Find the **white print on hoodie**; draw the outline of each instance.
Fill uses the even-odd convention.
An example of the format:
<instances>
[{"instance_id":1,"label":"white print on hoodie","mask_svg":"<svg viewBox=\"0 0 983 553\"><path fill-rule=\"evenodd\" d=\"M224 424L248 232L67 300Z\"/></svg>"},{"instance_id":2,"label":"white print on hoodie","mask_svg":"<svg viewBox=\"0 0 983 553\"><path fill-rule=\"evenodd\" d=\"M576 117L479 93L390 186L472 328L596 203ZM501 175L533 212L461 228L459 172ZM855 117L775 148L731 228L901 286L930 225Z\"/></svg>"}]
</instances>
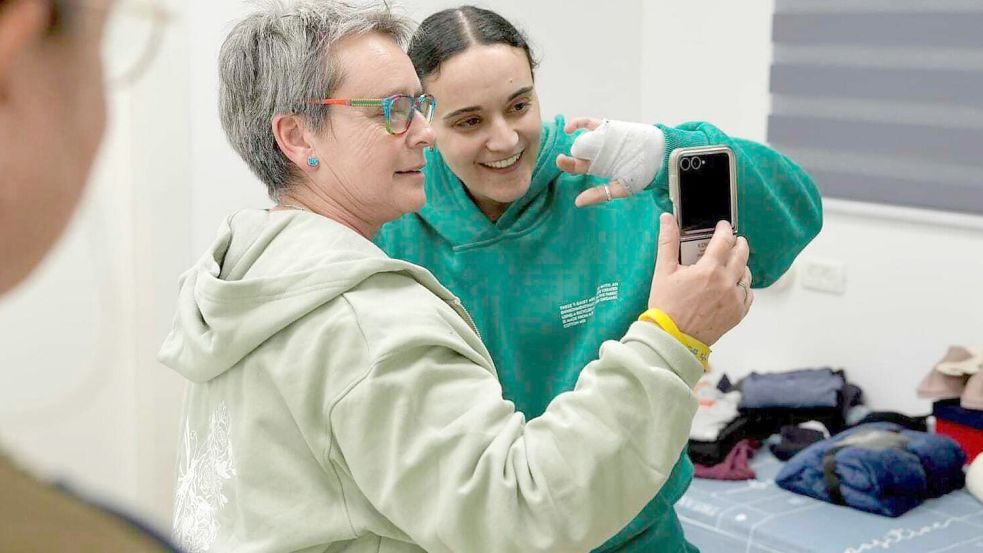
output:
<instances>
[{"instance_id":1,"label":"white print on hoodie","mask_svg":"<svg viewBox=\"0 0 983 553\"><path fill-rule=\"evenodd\" d=\"M187 553L200 553L208 551L217 538L219 528L216 513L230 501L223 491L223 483L236 475L235 464L230 441L230 420L227 406L223 401L209 419L208 434L202 444L198 436L187 423L183 440L184 453L178 477L173 532L174 539Z\"/></svg>"}]
</instances>

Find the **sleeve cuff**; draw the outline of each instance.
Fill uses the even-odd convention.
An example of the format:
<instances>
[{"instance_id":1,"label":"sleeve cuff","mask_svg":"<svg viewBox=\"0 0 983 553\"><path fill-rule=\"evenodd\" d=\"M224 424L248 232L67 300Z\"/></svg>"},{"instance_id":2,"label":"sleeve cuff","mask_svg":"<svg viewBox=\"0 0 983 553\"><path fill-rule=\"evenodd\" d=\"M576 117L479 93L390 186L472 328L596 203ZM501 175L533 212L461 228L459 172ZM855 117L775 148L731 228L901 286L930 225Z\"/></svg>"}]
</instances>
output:
<instances>
[{"instance_id":1,"label":"sleeve cuff","mask_svg":"<svg viewBox=\"0 0 983 553\"><path fill-rule=\"evenodd\" d=\"M697 358L683 345L670 335L653 323L638 321L633 323L621 341L625 345L640 356L646 363L654 366L663 367L673 372L678 376L692 389L704 374L704 368Z\"/></svg>"}]
</instances>

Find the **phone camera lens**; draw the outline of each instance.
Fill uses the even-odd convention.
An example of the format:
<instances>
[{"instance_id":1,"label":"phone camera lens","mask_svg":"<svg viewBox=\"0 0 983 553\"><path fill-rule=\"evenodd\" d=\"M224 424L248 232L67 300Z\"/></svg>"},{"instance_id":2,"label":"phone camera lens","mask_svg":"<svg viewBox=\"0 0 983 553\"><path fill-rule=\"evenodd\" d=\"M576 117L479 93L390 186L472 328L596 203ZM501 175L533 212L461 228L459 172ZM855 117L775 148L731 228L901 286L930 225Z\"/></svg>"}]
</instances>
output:
<instances>
[{"instance_id":1,"label":"phone camera lens","mask_svg":"<svg viewBox=\"0 0 983 553\"><path fill-rule=\"evenodd\" d=\"M684 158L680 160L680 169L683 171L688 171L691 167L691 158Z\"/></svg>"},{"instance_id":2,"label":"phone camera lens","mask_svg":"<svg viewBox=\"0 0 983 553\"><path fill-rule=\"evenodd\" d=\"M691 166L693 170L699 170L703 163L702 159L698 157L694 157L691 162Z\"/></svg>"}]
</instances>

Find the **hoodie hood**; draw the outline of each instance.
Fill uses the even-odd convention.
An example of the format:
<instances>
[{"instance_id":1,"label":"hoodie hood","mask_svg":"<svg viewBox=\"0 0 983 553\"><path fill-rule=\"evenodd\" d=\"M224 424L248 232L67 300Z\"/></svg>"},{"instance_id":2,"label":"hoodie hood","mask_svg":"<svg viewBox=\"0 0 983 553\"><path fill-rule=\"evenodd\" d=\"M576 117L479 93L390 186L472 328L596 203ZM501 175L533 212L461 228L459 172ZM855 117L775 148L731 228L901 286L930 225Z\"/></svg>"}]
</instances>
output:
<instances>
[{"instance_id":1,"label":"hoodie hood","mask_svg":"<svg viewBox=\"0 0 983 553\"><path fill-rule=\"evenodd\" d=\"M497 221L492 222L482 213L469 196L464 184L443 160L438 148L426 149L427 163L425 168L427 204L417 214L453 245L460 246L494 239L507 234L519 233L536 223L548 209L550 184L562 173L555 163L558 153L568 153L574 139L578 133L566 134L563 130L565 119L558 115L553 121L543 123L538 156L533 171L529 188L523 196L512 203Z\"/></svg>"},{"instance_id":2,"label":"hoodie hood","mask_svg":"<svg viewBox=\"0 0 983 553\"><path fill-rule=\"evenodd\" d=\"M391 259L368 240L343 225L313 213L297 211L246 210L234 214L223 223L213 244L194 266L180 277L178 304L173 326L158 355L160 361L193 382L206 382L229 370L262 343L296 321L380 272L407 272L447 301L457 301L425 270L409 263Z\"/></svg>"}]
</instances>

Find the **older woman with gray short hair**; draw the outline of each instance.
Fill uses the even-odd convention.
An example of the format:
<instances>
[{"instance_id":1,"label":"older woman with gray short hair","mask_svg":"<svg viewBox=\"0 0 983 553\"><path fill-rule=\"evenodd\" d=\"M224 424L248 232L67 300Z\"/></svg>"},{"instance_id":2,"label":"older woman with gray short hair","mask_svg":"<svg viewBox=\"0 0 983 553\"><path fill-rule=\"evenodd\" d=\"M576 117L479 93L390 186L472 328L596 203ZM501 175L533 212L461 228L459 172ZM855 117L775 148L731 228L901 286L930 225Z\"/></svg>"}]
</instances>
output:
<instances>
[{"instance_id":1,"label":"older woman with gray short hair","mask_svg":"<svg viewBox=\"0 0 983 553\"><path fill-rule=\"evenodd\" d=\"M620 340L605 342L598 359L585 366L575 391L556 398L543 415L529 421L502 397L494 366L462 304L423 268L389 258L369 241L382 224L424 206L423 149L433 144L433 99L425 94L404 49L409 24L386 7L357 7L337 2L309 0L288 5L273 2L240 22L231 32L220 55L222 123L232 144L278 203L270 210L243 210L228 217L213 244L181 280L178 311L159 358L190 381L185 408L174 521L175 536L188 551L390 551L587 551L621 529L660 488L684 446L697 402L691 390L703 369L677 337L651 322L636 322ZM725 265L681 268L668 261L657 267L649 306L693 327L731 328L744 316L729 276L714 279L714 271L743 271L748 255L732 247L729 231L714 237L706 257L730 260ZM673 260L679 232L669 219L663 222L663 260ZM687 289L680 272L703 269L707 277L699 290Z\"/></svg>"}]
</instances>

